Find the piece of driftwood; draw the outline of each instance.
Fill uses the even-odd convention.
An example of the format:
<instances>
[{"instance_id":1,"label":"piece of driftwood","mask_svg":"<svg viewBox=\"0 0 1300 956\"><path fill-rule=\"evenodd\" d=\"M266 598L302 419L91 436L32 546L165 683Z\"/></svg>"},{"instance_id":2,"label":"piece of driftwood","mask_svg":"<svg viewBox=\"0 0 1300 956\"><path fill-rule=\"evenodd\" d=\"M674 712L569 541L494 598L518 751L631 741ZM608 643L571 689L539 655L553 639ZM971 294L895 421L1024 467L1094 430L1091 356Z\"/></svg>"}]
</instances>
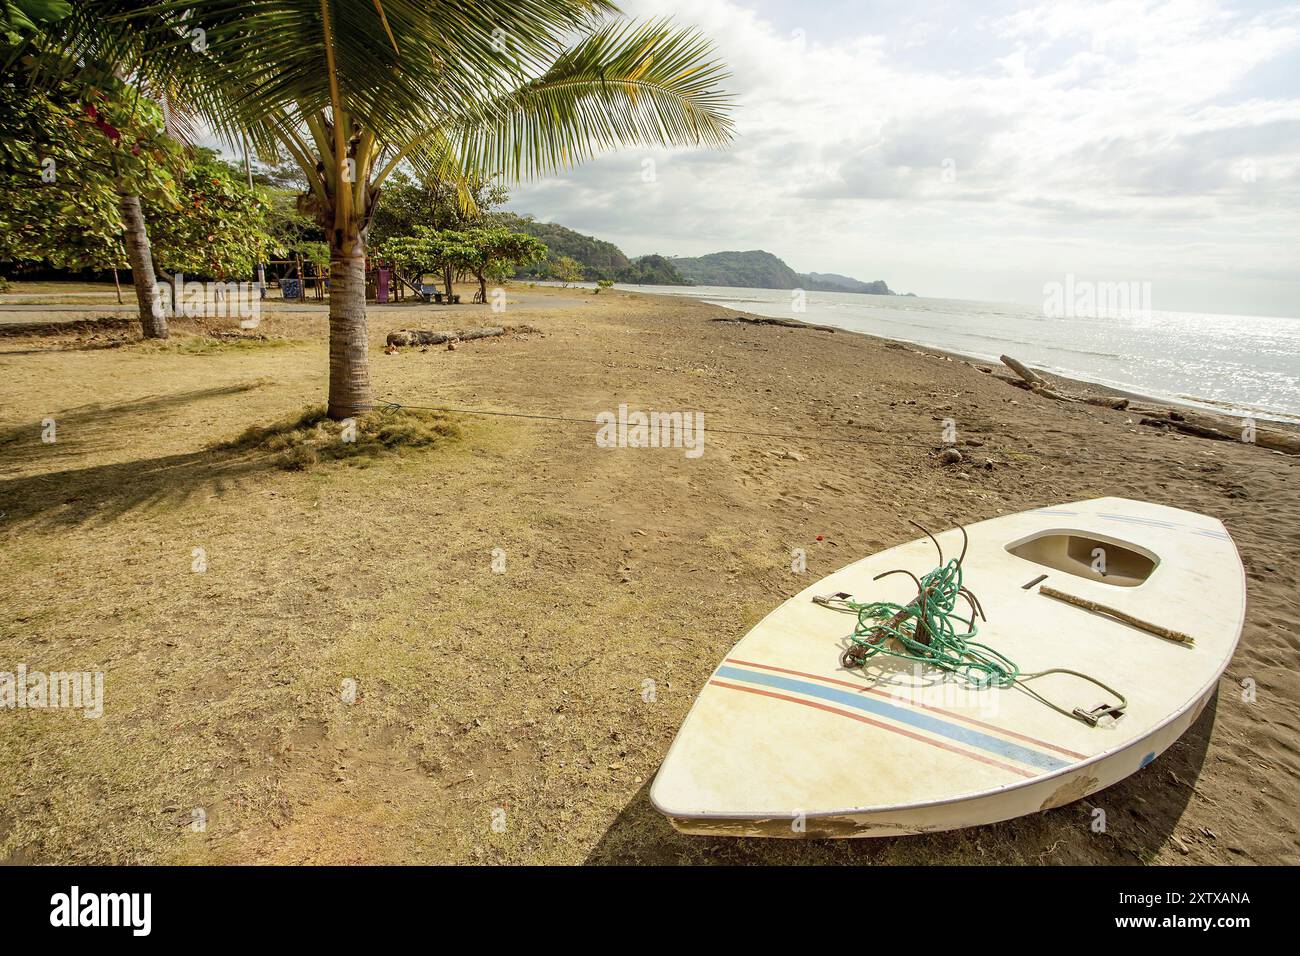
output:
<instances>
[{"instance_id":1,"label":"piece of driftwood","mask_svg":"<svg viewBox=\"0 0 1300 956\"><path fill-rule=\"evenodd\" d=\"M1242 436L1215 428L1192 422L1172 416L1160 419L1169 426L1181 432L1199 437L1222 441L1240 441Z\"/></svg>"},{"instance_id":2,"label":"piece of driftwood","mask_svg":"<svg viewBox=\"0 0 1300 956\"><path fill-rule=\"evenodd\" d=\"M835 327L798 321L789 319L766 317L752 317L740 315L715 319L712 321L729 322L737 322L756 325L769 325L788 328L809 329L833 333L840 331Z\"/></svg>"},{"instance_id":3,"label":"piece of driftwood","mask_svg":"<svg viewBox=\"0 0 1300 956\"><path fill-rule=\"evenodd\" d=\"M1190 435L1216 440L1252 443L1262 448L1293 455L1300 455L1300 433L1254 423L1253 442L1248 441L1249 432L1245 420L1207 414L1188 409L1174 410L1166 408L1143 408L1144 417L1140 420L1140 424L1168 428Z\"/></svg>"},{"instance_id":4,"label":"piece of driftwood","mask_svg":"<svg viewBox=\"0 0 1300 956\"><path fill-rule=\"evenodd\" d=\"M1001 355L1000 360L1019 376L1020 381L1006 379L1013 384L1048 398L1069 403L1084 403L1119 410L1128 409L1129 399L1106 396L1076 396L1063 391L1059 387L1052 385L1022 363L1008 355Z\"/></svg>"},{"instance_id":5,"label":"piece of driftwood","mask_svg":"<svg viewBox=\"0 0 1300 956\"><path fill-rule=\"evenodd\" d=\"M1255 444L1262 448L1300 456L1300 433L1254 423L1253 442L1248 442L1246 425L1242 420L1220 416L1214 416L1188 409L1175 410L1165 407L1132 402L1128 399L1104 396L1073 396L1046 382L1042 377L1012 357L1003 355L1000 360L1017 375L1018 380L1007 376L997 376L1012 385L1055 400L1074 403L1080 402L1118 410L1128 410L1140 416L1139 424L1171 429L1187 434L1212 440L1246 442Z\"/></svg>"},{"instance_id":6,"label":"piece of driftwood","mask_svg":"<svg viewBox=\"0 0 1300 956\"><path fill-rule=\"evenodd\" d=\"M1082 400L1074 396L1059 391L1050 387L1044 383L1028 387L1032 392L1055 400L1070 403L1081 403Z\"/></svg>"},{"instance_id":7,"label":"piece of driftwood","mask_svg":"<svg viewBox=\"0 0 1300 956\"><path fill-rule=\"evenodd\" d=\"M1036 373L1017 360L1007 355L1001 355L1000 360L1010 368L1030 387L1046 385L1045 381Z\"/></svg>"},{"instance_id":8,"label":"piece of driftwood","mask_svg":"<svg viewBox=\"0 0 1300 956\"><path fill-rule=\"evenodd\" d=\"M1189 635L1137 617L1107 605L1044 585L1039 589L1039 593L1081 608L1113 617L1127 624L1169 640L1190 645L1194 645L1194 638Z\"/></svg>"},{"instance_id":9,"label":"piece of driftwood","mask_svg":"<svg viewBox=\"0 0 1300 956\"><path fill-rule=\"evenodd\" d=\"M502 335L506 330L501 327L485 327L476 329L457 331L439 331L400 329L388 333L386 341L390 346L436 345L458 340L465 341Z\"/></svg>"},{"instance_id":10,"label":"piece of driftwood","mask_svg":"<svg viewBox=\"0 0 1300 956\"><path fill-rule=\"evenodd\" d=\"M1129 408L1129 400L1121 397L1099 396L1085 396L1082 400L1088 404L1110 408L1116 410L1124 410Z\"/></svg>"}]
</instances>

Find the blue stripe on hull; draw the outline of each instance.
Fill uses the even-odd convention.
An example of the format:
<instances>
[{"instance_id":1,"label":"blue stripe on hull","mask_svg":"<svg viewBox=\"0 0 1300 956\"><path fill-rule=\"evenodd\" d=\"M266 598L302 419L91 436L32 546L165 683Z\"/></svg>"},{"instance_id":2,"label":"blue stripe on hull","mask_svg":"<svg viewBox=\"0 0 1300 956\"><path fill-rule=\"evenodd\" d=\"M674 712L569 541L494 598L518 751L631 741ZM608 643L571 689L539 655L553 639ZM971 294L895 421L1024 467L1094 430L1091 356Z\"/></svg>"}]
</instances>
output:
<instances>
[{"instance_id":1,"label":"blue stripe on hull","mask_svg":"<svg viewBox=\"0 0 1300 956\"><path fill-rule=\"evenodd\" d=\"M884 717L978 749L1046 770L1056 770L1072 765L1067 761L936 717L931 714L892 704L874 697L775 674L752 671L724 665L716 671L716 676L792 691Z\"/></svg>"}]
</instances>

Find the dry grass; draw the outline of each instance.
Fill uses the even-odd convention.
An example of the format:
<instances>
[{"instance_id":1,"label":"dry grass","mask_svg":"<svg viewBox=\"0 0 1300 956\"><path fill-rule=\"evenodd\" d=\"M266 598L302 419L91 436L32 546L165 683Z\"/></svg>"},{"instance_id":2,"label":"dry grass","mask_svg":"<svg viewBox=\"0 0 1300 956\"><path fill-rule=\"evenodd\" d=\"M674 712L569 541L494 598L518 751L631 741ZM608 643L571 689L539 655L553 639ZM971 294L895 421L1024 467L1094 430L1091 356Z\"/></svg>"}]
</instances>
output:
<instances>
[{"instance_id":1,"label":"dry grass","mask_svg":"<svg viewBox=\"0 0 1300 956\"><path fill-rule=\"evenodd\" d=\"M281 467L291 470L304 470L323 461L344 461L364 467L380 457L405 453L412 449L434 448L446 441L460 436L461 430L451 418L439 412L405 409L381 409L346 422L336 422L329 419L324 406L316 406L269 426L252 426L236 439L215 446L220 450L265 451L273 453Z\"/></svg>"},{"instance_id":2,"label":"dry grass","mask_svg":"<svg viewBox=\"0 0 1300 956\"><path fill-rule=\"evenodd\" d=\"M167 352L191 355L206 355L234 351L245 351L277 348L303 343L282 337L274 337L261 334L211 333L190 334L173 333L166 339L138 339L130 342L139 352Z\"/></svg>"}]
</instances>

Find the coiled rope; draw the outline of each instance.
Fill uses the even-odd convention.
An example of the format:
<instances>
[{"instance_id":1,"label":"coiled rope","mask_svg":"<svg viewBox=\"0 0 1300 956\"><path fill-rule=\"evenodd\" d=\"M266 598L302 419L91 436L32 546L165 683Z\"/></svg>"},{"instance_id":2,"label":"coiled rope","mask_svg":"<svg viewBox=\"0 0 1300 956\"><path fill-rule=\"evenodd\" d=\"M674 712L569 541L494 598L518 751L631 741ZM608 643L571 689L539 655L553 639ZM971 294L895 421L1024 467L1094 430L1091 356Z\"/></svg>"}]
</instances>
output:
<instances>
[{"instance_id":1,"label":"coiled rope","mask_svg":"<svg viewBox=\"0 0 1300 956\"><path fill-rule=\"evenodd\" d=\"M1118 716L1128 707L1125 696L1092 676L1067 668L1054 668L1023 674L1017 664L990 646L972 640L978 633L976 618L985 619L981 604L963 584L962 565L969 542L964 527L961 556L944 562L942 549L932 534L921 525L911 522L931 539L939 553L940 565L920 578L901 568L877 575L873 581L894 574L907 574L917 585L917 598L906 604L881 601L860 604L843 594L817 600L825 606L839 608L856 614L856 623L840 662L847 668L861 667L875 655L884 655L951 672L978 687L1016 687L1062 715L1096 726L1100 715ZM1081 707L1068 710L1029 687L1028 682L1050 674L1062 674L1080 678L1118 698L1118 704L1104 705L1089 711ZM958 599L964 599L971 610L968 619L957 611Z\"/></svg>"},{"instance_id":2,"label":"coiled rope","mask_svg":"<svg viewBox=\"0 0 1300 956\"><path fill-rule=\"evenodd\" d=\"M973 640L978 632L974 617L981 613L977 601L963 588L961 562L957 559L952 559L918 579L918 598L906 605L889 602L859 603L844 599L842 605L857 614L857 622L850 638L852 645L845 655L845 662L859 666L871 657L881 654L940 668L958 675L978 686L1006 687L1015 684L1020 674L1019 666L991 647ZM970 618L963 618L957 611L958 597L966 597L971 609Z\"/></svg>"}]
</instances>

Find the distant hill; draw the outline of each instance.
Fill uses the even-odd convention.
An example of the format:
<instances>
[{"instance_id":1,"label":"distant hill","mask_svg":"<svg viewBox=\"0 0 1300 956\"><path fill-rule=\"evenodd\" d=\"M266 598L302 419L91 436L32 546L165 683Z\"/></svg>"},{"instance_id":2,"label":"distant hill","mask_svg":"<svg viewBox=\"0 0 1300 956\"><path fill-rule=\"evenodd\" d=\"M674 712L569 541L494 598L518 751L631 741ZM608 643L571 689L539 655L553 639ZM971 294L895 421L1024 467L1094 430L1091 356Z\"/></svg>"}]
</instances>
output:
<instances>
[{"instance_id":1,"label":"distant hill","mask_svg":"<svg viewBox=\"0 0 1300 956\"><path fill-rule=\"evenodd\" d=\"M803 287L820 291L837 291L866 294L889 295L895 294L883 280L865 282L846 276L830 273L812 273L802 275L808 284Z\"/></svg>"},{"instance_id":2,"label":"distant hill","mask_svg":"<svg viewBox=\"0 0 1300 956\"><path fill-rule=\"evenodd\" d=\"M779 289L801 288L812 291L826 291L889 295L895 294L883 280L865 282L842 275L817 273L798 274L778 257L762 250L719 252L695 258L673 258L672 263L685 278L698 285Z\"/></svg>"},{"instance_id":3,"label":"distant hill","mask_svg":"<svg viewBox=\"0 0 1300 956\"><path fill-rule=\"evenodd\" d=\"M719 252L695 258L673 258L652 254L630 259L614 244L582 234L559 224L539 222L532 217L498 212L495 217L506 227L532 235L547 245L549 262L566 255L581 264L585 281L608 279L631 284L675 285L698 285L841 292L894 295L883 280L865 282L846 276L829 273L798 274L778 257L763 250ZM527 269L528 276L547 274L545 263Z\"/></svg>"},{"instance_id":4,"label":"distant hill","mask_svg":"<svg viewBox=\"0 0 1300 956\"><path fill-rule=\"evenodd\" d=\"M634 284L667 285L686 285L690 284L674 266L673 260L659 254L651 254L635 258L629 267L620 271L616 278L620 282Z\"/></svg>"},{"instance_id":5,"label":"distant hill","mask_svg":"<svg viewBox=\"0 0 1300 956\"><path fill-rule=\"evenodd\" d=\"M534 236L546 244L548 249L548 258L552 261L562 256L569 256L583 265L584 279L591 281L599 279L616 279L619 273L629 268L631 263L627 256L614 244L585 235L558 224L538 222L530 216L520 216L503 212L497 216L503 226Z\"/></svg>"},{"instance_id":6,"label":"distant hill","mask_svg":"<svg viewBox=\"0 0 1300 956\"><path fill-rule=\"evenodd\" d=\"M673 258L673 264L683 276L694 284L712 286L732 286L756 288L789 289L799 287L799 275L774 254L759 250L745 252L733 251L718 252L695 258Z\"/></svg>"}]
</instances>

